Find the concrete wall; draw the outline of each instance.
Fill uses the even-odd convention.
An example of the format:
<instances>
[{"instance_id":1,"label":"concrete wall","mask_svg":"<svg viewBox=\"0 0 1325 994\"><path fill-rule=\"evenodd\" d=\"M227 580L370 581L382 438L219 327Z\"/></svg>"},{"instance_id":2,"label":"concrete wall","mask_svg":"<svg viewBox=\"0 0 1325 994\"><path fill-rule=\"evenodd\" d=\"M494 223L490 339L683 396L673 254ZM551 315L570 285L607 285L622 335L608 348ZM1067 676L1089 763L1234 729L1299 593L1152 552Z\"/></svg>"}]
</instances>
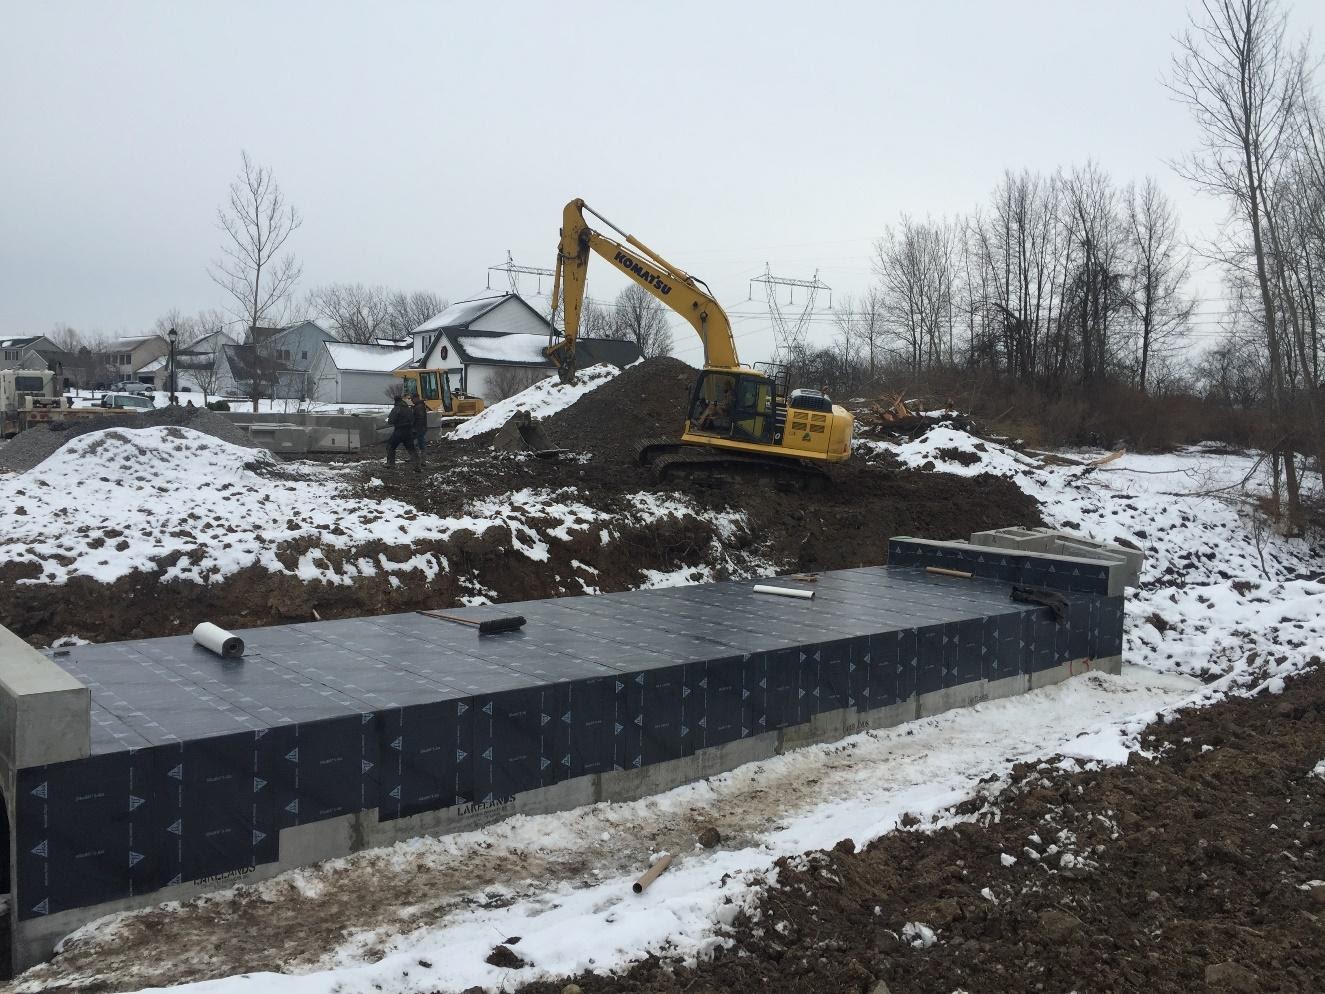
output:
<instances>
[{"instance_id":1,"label":"concrete wall","mask_svg":"<svg viewBox=\"0 0 1325 994\"><path fill-rule=\"evenodd\" d=\"M574 778L487 804L471 804L381 821L377 807L280 831L276 861L229 874L154 890L140 896L14 921L11 939L15 969L23 969L48 957L58 941L69 932L103 915L190 897L233 884L267 878L291 868L422 835L475 829L517 813L546 813L601 801L631 800L807 745L835 740L864 730L887 727L986 701L1018 695L1093 671L1120 673L1120 655L1092 659L1079 657L1038 670L1022 661L1024 672L999 679L977 679L866 711L851 707L816 714L809 722L699 750L691 756L646 766ZM90 692L51 661L0 628L0 784L12 818L18 770L88 757L90 750ZM1121 585L1130 566L1128 562L1106 562L1108 574L1101 582ZM11 831L10 857L11 881L17 877L17 841ZM928 545L980 549L967 543L924 543ZM1083 558L1044 557L1082 563Z\"/></svg>"},{"instance_id":2,"label":"concrete wall","mask_svg":"<svg viewBox=\"0 0 1325 994\"><path fill-rule=\"evenodd\" d=\"M630 801L817 743L832 742L864 731L886 728L986 701L1015 696L1093 671L1120 673L1121 657L1105 659L1070 661L1047 671L995 681L976 681L946 690L916 696L888 707L862 712L853 707L819 714L810 722L700 750L687 757L643 767L575 778L550 786L520 793L493 804L474 804L380 822L376 808L280 831L278 861L217 879L182 884L157 890L145 895L18 922L12 939L15 970L25 969L48 958L61 938L95 918L173 900L185 900L225 887L267 879L297 867L417 837L475 830L516 814L548 814L594 803Z\"/></svg>"}]
</instances>

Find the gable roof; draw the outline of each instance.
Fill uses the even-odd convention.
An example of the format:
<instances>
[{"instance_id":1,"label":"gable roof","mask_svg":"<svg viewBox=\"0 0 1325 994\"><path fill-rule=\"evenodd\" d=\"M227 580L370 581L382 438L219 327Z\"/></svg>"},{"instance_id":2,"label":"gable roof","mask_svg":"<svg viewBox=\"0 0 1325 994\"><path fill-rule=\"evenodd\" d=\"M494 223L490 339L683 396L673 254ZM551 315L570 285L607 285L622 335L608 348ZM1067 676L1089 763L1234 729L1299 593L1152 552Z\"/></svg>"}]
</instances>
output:
<instances>
[{"instance_id":1,"label":"gable roof","mask_svg":"<svg viewBox=\"0 0 1325 994\"><path fill-rule=\"evenodd\" d=\"M325 342L324 347L333 365L340 371L373 372L390 372L408 365L412 358L413 346L388 346L372 344L355 344L335 342Z\"/></svg>"},{"instance_id":2,"label":"gable roof","mask_svg":"<svg viewBox=\"0 0 1325 994\"><path fill-rule=\"evenodd\" d=\"M163 336L157 335L142 335L140 336L128 336L122 337L114 341L110 347L114 350L126 350L131 351L139 346L149 342L158 340L166 344L166 340Z\"/></svg>"},{"instance_id":3,"label":"gable roof","mask_svg":"<svg viewBox=\"0 0 1325 994\"><path fill-rule=\"evenodd\" d=\"M412 335L443 330L469 330L470 325L499 306L514 301L532 313L550 329L551 325L548 319L519 294L506 291L487 291L475 297L454 303L413 330Z\"/></svg>"},{"instance_id":4,"label":"gable roof","mask_svg":"<svg viewBox=\"0 0 1325 994\"><path fill-rule=\"evenodd\" d=\"M451 304L441 312L416 327L411 334L415 334L446 329L465 328L473 321L490 311L503 302L509 294L494 293L490 296L484 296Z\"/></svg>"},{"instance_id":5,"label":"gable roof","mask_svg":"<svg viewBox=\"0 0 1325 994\"><path fill-rule=\"evenodd\" d=\"M469 330L462 333L447 334L458 358L463 364L512 365L540 368L553 368L553 364L543 353L549 342L546 336L540 335ZM597 363L609 363L623 368L641 358L639 347L635 342L579 338L576 345L578 366L586 366ZM427 362L426 356L416 366Z\"/></svg>"},{"instance_id":6,"label":"gable roof","mask_svg":"<svg viewBox=\"0 0 1325 994\"><path fill-rule=\"evenodd\" d=\"M0 339L0 348L12 350L23 350L34 347L35 343L45 336L30 336L28 337L16 337L4 339Z\"/></svg>"}]
</instances>

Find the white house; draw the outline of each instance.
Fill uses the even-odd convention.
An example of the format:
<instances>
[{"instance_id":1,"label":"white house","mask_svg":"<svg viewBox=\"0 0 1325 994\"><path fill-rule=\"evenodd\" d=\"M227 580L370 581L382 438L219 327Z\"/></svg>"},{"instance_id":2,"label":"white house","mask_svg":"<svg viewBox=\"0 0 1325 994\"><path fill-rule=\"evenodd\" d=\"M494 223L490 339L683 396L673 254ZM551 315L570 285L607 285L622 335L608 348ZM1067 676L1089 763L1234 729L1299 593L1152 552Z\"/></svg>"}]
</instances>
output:
<instances>
[{"instance_id":1,"label":"white house","mask_svg":"<svg viewBox=\"0 0 1325 994\"><path fill-rule=\"evenodd\" d=\"M319 402L337 404L388 404L389 400L387 390L399 380L392 375L393 371L409 365L412 358L412 347L408 344L401 345L355 344L326 341L313 359L309 374L309 387L311 398Z\"/></svg>"},{"instance_id":2,"label":"white house","mask_svg":"<svg viewBox=\"0 0 1325 994\"><path fill-rule=\"evenodd\" d=\"M216 331L203 336L186 347L177 349L175 354L177 386L182 390L201 393L209 398L223 394L228 386L233 386L223 352L224 345L238 345L237 340L225 331ZM138 370L140 377L151 373L155 390L167 390L169 386L169 354L167 353Z\"/></svg>"},{"instance_id":3,"label":"white house","mask_svg":"<svg viewBox=\"0 0 1325 994\"><path fill-rule=\"evenodd\" d=\"M154 371L144 372L144 368L152 364L157 359L169 353L169 343L164 335L147 335L121 338L110 345L108 352L108 364L121 379L152 383L154 379Z\"/></svg>"},{"instance_id":4,"label":"white house","mask_svg":"<svg viewBox=\"0 0 1325 994\"><path fill-rule=\"evenodd\" d=\"M452 386L492 404L552 373L555 366L542 354L557 332L549 320L518 294L490 291L486 294L454 304L413 330L412 366L422 368L447 370ZM624 367L640 357L636 343L581 339L577 345L581 366L603 361Z\"/></svg>"}]
</instances>

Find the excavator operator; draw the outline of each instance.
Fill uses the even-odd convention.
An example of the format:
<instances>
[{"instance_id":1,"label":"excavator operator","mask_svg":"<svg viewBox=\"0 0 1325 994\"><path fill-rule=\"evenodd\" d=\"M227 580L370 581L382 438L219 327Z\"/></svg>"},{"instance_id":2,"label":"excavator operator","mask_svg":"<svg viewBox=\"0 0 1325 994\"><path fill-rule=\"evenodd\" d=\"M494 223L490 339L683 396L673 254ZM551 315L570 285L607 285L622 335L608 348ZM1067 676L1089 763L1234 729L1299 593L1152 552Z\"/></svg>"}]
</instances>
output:
<instances>
[{"instance_id":1,"label":"excavator operator","mask_svg":"<svg viewBox=\"0 0 1325 994\"><path fill-rule=\"evenodd\" d=\"M722 388L722 396L706 403L702 412L697 420L697 425L701 430L718 432L727 431L731 429L734 400L733 386L731 380L727 379Z\"/></svg>"}]
</instances>

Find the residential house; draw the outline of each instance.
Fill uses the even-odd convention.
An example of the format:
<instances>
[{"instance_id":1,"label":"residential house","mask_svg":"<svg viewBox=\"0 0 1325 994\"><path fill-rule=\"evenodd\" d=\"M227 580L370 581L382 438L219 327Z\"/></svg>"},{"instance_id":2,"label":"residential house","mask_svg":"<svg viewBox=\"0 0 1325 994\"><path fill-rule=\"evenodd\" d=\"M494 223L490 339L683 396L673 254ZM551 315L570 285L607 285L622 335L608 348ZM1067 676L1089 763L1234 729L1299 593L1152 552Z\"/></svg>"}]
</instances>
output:
<instances>
[{"instance_id":1,"label":"residential house","mask_svg":"<svg viewBox=\"0 0 1325 994\"><path fill-rule=\"evenodd\" d=\"M47 362L38 349L38 344L44 342L54 347L44 336L0 338L0 369L43 370L47 368Z\"/></svg>"},{"instance_id":2,"label":"residential house","mask_svg":"<svg viewBox=\"0 0 1325 994\"><path fill-rule=\"evenodd\" d=\"M328 341L335 342L339 340L334 334L323 329L314 321L306 320L291 325L280 327L259 327L252 329L250 344L258 346L263 353L295 370L307 372L318 357L322 344Z\"/></svg>"},{"instance_id":3,"label":"residential house","mask_svg":"<svg viewBox=\"0 0 1325 994\"><path fill-rule=\"evenodd\" d=\"M165 336L157 335L124 337L112 343L108 348L107 360L116 377L121 380L134 380L151 384L154 380L154 373L142 371L157 359L169 353L169 342Z\"/></svg>"},{"instance_id":4,"label":"residential house","mask_svg":"<svg viewBox=\"0 0 1325 994\"><path fill-rule=\"evenodd\" d=\"M229 379L228 365L223 352L223 346L239 344L233 336L223 331L216 331L202 337L182 348L176 349L176 385L180 391L201 393L208 398L222 394ZM154 389L169 390L169 352L142 368L140 374L152 374Z\"/></svg>"},{"instance_id":5,"label":"residential house","mask_svg":"<svg viewBox=\"0 0 1325 994\"><path fill-rule=\"evenodd\" d=\"M220 385L217 392L228 397L292 400L307 399L307 372L293 368L289 363L271 357L265 349L251 345L237 345L223 344L220 351L223 363L218 365Z\"/></svg>"},{"instance_id":6,"label":"residential house","mask_svg":"<svg viewBox=\"0 0 1325 994\"><path fill-rule=\"evenodd\" d=\"M518 294L490 291L486 294L453 304L414 330L413 363L414 367L446 370L452 386L492 404L552 373L555 368L542 352L558 333L548 319ZM623 367L641 358L636 343L583 339L577 341L577 363L582 367L604 361Z\"/></svg>"},{"instance_id":7,"label":"residential house","mask_svg":"<svg viewBox=\"0 0 1325 994\"><path fill-rule=\"evenodd\" d=\"M413 347L408 343L383 345L324 342L318 356L314 361L308 377L310 395L313 400L333 404L389 404L388 390L400 381L392 372L410 365Z\"/></svg>"}]
</instances>

